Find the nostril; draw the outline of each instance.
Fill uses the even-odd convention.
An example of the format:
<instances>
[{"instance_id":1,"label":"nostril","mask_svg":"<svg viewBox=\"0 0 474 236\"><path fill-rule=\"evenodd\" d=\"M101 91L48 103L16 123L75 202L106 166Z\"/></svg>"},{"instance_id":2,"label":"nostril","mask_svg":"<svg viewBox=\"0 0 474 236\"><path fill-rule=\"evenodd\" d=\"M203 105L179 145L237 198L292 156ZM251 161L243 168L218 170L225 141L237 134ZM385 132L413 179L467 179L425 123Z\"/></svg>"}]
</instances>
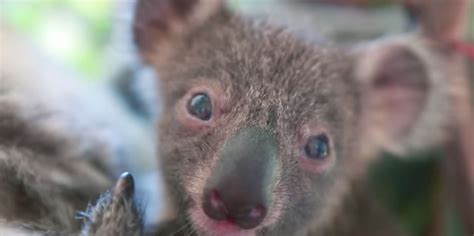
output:
<instances>
[{"instance_id":1,"label":"nostril","mask_svg":"<svg viewBox=\"0 0 474 236\"><path fill-rule=\"evenodd\" d=\"M261 205L256 205L258 206L253 207L243 215L237 218L235 218L235 222L240 228L245 229L251 229L257 227L262 222L265 217L267 212L266 208Z\"/></svg>"},{"instance_id":2,"label":"nostril","mask_svg":"<svg viewBox=\"0 0 474 236\"><path fill-rule=\"evenodd\" d=\"M267 209L261 204L255 204L255 201L235 196L237 195L222 196L218 190L215 189L205 192L202 207L205 214L210 218L217 221L221 221L225 220L237 226L242 229L251 229L256 227L261 224L267 213Z\"/></svg>"},{"instance_id":3,"label":"nostril","mask_svg":"<svg viewBox=\"0 0 474 236\"><path fill-rule=\"evenodd\" d=\"M203 209L206 215L212 219L217 220L222 220L226 218L226 213L227 211L220 195L218 191L217 190L213 190L207 192L204 197L203 205Z\"/></svg>"},{"instance_id":4,"label":"nostril","mask_svg":"<svg viewBox=\"0 0 474 236\"><path fill-rule=\"evenodd\" d=\"M263 207L259 205L259 206L254 207L250 212L248 216L248 218L255 221L259 221L264 218L266 213L266 209Z\"/></svg>"},{"instance_id":5,"label":"nostril","mask_svg":"<svg viewBox=\"0 0 474 236\"><path fill-rule=\"evenodd\" d=\"M212 208L221 212L224 214L226 213L226 209L221 197L218 191L217 190L213 190L211 193L210 198L210 204Z\"/></svg>"}]
</instances>

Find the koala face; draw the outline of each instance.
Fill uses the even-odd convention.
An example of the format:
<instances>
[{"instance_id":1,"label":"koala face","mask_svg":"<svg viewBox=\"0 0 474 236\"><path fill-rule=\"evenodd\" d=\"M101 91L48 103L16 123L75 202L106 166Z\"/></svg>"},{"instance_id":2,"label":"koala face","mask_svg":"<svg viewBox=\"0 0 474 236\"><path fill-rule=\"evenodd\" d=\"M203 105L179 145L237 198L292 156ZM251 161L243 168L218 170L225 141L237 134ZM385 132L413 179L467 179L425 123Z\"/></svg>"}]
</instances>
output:
<instances>
[{"instance_id":1,"label":"koala face","mask_svg":"<svg viewBox=\"0 0 474 236\"><path fill-rule=\"evenodd\" d=\"M364 51L344 51L321 45L311 45L276 27L243 19L226 10L218 1L166 1L155 0L138 2L134 27L136 45L144 60L156 69L160 78L161 88L160 92L164 108L160 124L160 157L171 201L178 217L189 221L194 231L204 235L253 235L283 233L294 234L297 230L317 227L331 216L347 190L348 183L365 163L361 156L374 150L378 139L387 142L406 137L419 117L417 112L426 102L429 86L424 65L416 54L399 42L382 47L376 46ZM407 67L404 61L416 62Z\"/></svg>"}]
</instances>

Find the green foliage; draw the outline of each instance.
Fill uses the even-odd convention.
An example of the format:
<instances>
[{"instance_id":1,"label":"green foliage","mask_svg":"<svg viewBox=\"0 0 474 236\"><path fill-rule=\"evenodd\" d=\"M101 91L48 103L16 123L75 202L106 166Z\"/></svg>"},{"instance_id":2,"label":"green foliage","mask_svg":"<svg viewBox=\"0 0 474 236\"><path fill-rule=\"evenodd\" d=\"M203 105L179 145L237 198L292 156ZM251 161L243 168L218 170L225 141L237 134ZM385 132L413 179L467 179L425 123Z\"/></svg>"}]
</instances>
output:
<instances>
[{"instance_id":1,"label":"green foliage","mask_svg":"<svg viewBox=\"0 0 474 236\"><path fill-rule=\"evenodd\" d=\"M373 166L370 177L371 183L379 200L395 214L406 228L410 231L412 235L428 235L433 226L434 215L439 215L444 218L443 227L447 227L447 236L460 236L465 235L462 225L457 212L450 202L446 202L445 196L442 192L447 190L443 180L442 161L443 157L440 150L431 150L426 152L403 158L386 154L380 161Z\"/></svg>"},{"instance_id":2,"label":"green foliage","mask_svg":"<svg viewBox=\"0 0 474 236\"><path fill-rule=\"evenodd\" d=\"M53 56L59 61L63 62L83 73L88 77L95 78L100 77L103 71L103 65L104 51L107 44L111 29L112 10L114 8L112 0L5 0L1 2L0 14L5 17L6 21L26 34L31 40Z\"/></svg>"}]
</instances>

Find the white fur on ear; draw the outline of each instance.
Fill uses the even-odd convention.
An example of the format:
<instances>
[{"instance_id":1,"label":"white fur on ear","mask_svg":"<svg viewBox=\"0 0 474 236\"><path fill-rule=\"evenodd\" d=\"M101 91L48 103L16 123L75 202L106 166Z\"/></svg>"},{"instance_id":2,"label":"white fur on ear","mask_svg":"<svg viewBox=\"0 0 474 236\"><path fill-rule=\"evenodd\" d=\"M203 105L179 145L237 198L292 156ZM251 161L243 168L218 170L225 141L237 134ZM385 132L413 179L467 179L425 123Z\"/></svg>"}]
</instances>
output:
<instances>
[{"instance_id":1,"label":"white fur on ear","mask_svg":"<svg viewBox=\"0 0 474 236\"><path fill-rule=\"evenodd\" d=\"M371 97L370 88L375 76L375 73L386 65L382 65L382 59L389 53L390 49L397 48L402 48L411 52L417 57L425 69L428 87L421 110L416 118L409 131L401 137L396 138L390 135L380 124L374 117L374 112L370 106L365 106L365 130L369 130L367 136L377 147L385 149L392 152L402 154L408 151L420 149L439 144L445 137L447 132L446 129L450 125L452 111L451 107L453 88L447 77L450 74L443 68L444 62L439 52L429 48L428 42L414 34L413 34L379 40L360 47L356 49L357 59L355 70L355 76L365 89L363 93L363 104L371 104L371 99L378 99L375 97Z\"/></svg>"}]
</instances>

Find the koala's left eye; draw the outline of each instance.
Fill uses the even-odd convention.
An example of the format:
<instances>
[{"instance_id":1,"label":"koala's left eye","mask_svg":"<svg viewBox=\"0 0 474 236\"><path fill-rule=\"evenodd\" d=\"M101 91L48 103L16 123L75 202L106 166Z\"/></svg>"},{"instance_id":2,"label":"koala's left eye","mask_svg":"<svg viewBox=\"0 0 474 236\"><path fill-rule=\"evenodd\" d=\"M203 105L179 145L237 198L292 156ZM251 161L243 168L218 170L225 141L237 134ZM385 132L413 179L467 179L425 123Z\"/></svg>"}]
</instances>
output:
<instances>
[{"instance_id":1,"label":"koala's left eye","mask_svg":"<svg viewBox=\"0 0 474 236\"><path fill-rule=\"evenodd\" d=\"M190 114L195 117L201 120L206 121L210 120L212 116L212 114L213 108L211 99L208 94L204 93L199 93L192 96L187 105L187 109L189 113Z\"/></svg>"},{"instance_id":2,"label":"koala's left eye","mask_svg":"<svg viewBox=\"0 0 474 236\"><path fill-rule=\"evenodd\" d=\"M330 150L328 137L324 134L322 134L315 136L311 136L308 138L304 147L304 151L306 156L311 159L318 160L322 160L328 156Z\"/></svg>"}]
</instances>

